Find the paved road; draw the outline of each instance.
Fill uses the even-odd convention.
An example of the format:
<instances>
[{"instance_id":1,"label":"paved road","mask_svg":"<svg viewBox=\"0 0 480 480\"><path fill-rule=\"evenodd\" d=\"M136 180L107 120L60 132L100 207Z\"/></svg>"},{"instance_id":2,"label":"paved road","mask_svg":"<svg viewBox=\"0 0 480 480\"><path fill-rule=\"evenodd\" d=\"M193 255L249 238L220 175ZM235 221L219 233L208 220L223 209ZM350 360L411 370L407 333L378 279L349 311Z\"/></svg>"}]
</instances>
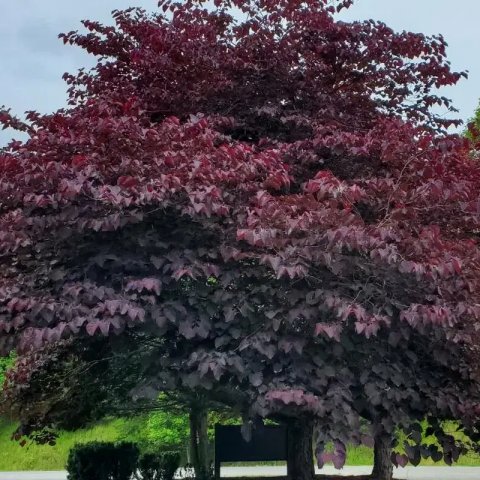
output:
<instances>
[{"instance_id":1,"label":"paved road","mask_svg":"<svg viewBox=\"0 0 480 480\"><path fill-rule=\"evenodd\" d=\"M480 467L408 467L396 470L395 477L400 480L480 480ZM222 468L222 477L280 476L286 473L285 467L261 466L263 467L226 467ZM0 472L0 480L66 480L66 472ZM339 472L330 467L326 467L320 473L328 475L330 474L343 475L365 475L371 472L371 467L347 467Z\"/></svg>"}]
</instances>

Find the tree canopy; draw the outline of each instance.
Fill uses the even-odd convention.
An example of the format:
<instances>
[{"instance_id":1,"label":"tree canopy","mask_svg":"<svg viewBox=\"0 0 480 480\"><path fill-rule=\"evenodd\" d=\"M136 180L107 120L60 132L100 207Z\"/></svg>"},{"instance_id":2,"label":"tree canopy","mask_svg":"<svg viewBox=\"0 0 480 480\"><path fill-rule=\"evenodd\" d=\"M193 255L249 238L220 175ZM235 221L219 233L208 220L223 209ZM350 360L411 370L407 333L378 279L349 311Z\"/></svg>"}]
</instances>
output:
<instances>
[{"instance_id":1,"label":"tree canopy","mask_svg":"<svg viewBox=\"0 0 480 480\"><path fill-rule=\"evenodd\" d=\"M371 21L347 23L338 20L335 13L353 2L279 0L218 1L208 10L200 0L181 2L160 1L158 13L148 14L140 8L114 12L115 27L84 20L85 31L60 35L64 42L79 46L99 58L96 68L66 76L69 107L46 116L30 111L24 124L5 110L0 121L30 134L25 142L13 141L0 157L0 259L0 342L4 351L16 347L23 354L69 338L105 337L107 342L132 331L155 342L138 380L137 392L187 388L241 405L247 418L259 416L316 422L318 460L344 464L346 441L367 442L404 427L410 437L405 448L411 461L418 463L421 455L452 462L462 449L442 428L441 420L456 419L473 436L479 409L478 369L479 267L479 166L469 155L467 141L444 130L456 120L447 120L431 111L435 104L451 108L449 101L433 92L435 88L455 84L463 74L450 71L443 37L393 31L382 23ZM424 444L419 422L427 417L441 447ZM323 451L328 440L335 441L334 453ZM393 453L393 461L403 464L408 458Z\"/></svg>"}]
</instances>

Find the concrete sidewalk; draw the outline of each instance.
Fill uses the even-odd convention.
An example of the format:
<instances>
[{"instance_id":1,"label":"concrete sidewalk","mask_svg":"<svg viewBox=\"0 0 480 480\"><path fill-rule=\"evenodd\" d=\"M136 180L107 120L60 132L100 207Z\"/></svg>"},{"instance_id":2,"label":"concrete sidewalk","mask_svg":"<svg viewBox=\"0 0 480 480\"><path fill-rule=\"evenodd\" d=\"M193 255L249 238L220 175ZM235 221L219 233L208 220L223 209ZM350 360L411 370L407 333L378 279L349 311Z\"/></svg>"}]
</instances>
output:
<instances>
[{"instance_id":1,"label":"concrete sidewalk","mask_svg":"<svg viewBox=\"0 0 480 480\"><path fill-rule=\"evenodd\" d=\"M480 467L410 467L395 469L394 477L399 480L480 480ZM286 467L258 466L256 467L226 467L221 469L221 473L222 477L263 476L279 476L286 475ZM316 473L324 475L349 476L370 474L372 470L371 466L346 467L340 471L336 470L331 466L327 466L321 470L316 469Z\"/></svg>"},{"instance_id":2,"label":"concrete sidewalk","mask_svg":"<svg viewBox=\"0 0 480 480\"><path fill-rule=\"evenodd\" d=\"M401 480L480 480L480 467L407 467L395 470L395 478ZM262 466L253 466L251 467L223 467L221 470L221 475L226 478L230 477L277 476L281 476L286 474L286 467ZM66 480L67 477L65 472L0 472L0 480ZM339 475L343 476L354 475L368 475L371 471L371 467L346 467L339 472L332 467L328 467L316 472L326 475Z\"/></svg>"}]
</instances>

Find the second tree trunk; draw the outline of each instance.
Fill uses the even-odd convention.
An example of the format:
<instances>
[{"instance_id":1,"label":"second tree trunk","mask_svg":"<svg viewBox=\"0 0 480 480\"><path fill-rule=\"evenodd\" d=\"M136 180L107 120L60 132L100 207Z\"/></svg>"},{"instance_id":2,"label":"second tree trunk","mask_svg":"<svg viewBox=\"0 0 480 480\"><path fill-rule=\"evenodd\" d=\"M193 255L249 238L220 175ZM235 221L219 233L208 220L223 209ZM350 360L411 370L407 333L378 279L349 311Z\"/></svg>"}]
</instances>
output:
<instances>
[{"instance_id":1,"label":"second tree trunk","mask_svg":"<svg viewBox=\"0 0 480 480\"><path fill-rule=\"evenodd\" d=\"M287 471L289 480L314 480L314 467L312 443L313 439L313 422L306 420L292 420L287 423L288 428L287 432L288 438L288 450Z\"/></svg>"},{"instance_id":2,"label":"second tree trunk","mask_svg":"<svg viewBox=\"0 0 480 480\"><path fill-rule=\"evenodd\" d=\"M374 466L372 474L372 479L377 480L392 480L393 476L393 466L391 458L392 450L392 436L383 432L375 435L374 453Z\"/></svg>"}]
</instances>

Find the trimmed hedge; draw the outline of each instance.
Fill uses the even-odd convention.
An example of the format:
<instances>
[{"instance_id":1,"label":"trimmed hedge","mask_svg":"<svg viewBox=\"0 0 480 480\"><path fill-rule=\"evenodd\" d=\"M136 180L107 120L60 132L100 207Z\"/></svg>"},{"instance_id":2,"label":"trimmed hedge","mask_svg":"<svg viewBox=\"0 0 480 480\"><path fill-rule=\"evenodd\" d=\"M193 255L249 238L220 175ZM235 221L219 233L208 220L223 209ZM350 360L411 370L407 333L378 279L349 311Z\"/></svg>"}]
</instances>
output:
<instances>
[{"instance_id":1,"label":"trimmed hedge","mask_svg":"<svg viewBox=\"0 0 480 480\"><path fill-rule=\"evenodd\" d=\"M139 449L135 444L127 442L120 443L98 442L77 445L70 451L67 463L68 480L130 480L137 468L139 456Z\"/></svg>"},{"instance_id":2,"label":"trimmed hedge","mask_svg":"<svg viewBox=\"0 0 480 480\"><path fill-rule=\"evenodd\" d=\"M180 465L180 452L176 451L165 451L157 454L148 453L141 456L138 463L138 472L140 476L136 478L143 480L173 480L175 473Z\"/></svg>"},{"instance_id":3,"label":"trimmed hedge","mask_svg":"<svg viewBox=\"0 0 480 480\"><path fill-rule=\"evenodd\" d=\"M117 443L107 442L93 442L77 445L70 451L67 463L68 480L130 480L134 474L137 480L173 480L175 473L179 467L181 458L179 451L165 451L157 453L147 453L140 455L138 445L128 442Z\"/></svg>"}]
</instances>

